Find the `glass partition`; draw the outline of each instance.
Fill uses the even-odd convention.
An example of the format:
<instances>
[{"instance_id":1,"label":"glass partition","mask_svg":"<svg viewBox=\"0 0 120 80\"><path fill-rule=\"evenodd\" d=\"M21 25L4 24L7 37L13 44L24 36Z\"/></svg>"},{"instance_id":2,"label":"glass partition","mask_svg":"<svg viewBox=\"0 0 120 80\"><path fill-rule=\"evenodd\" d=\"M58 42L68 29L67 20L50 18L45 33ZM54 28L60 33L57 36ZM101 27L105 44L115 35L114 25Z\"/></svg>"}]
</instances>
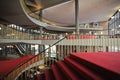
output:
<instances>
[{"instance_id":1,"label":"glass partition","mask_svg":"<svg viewBox=\"0 0 120 80\"><path fill-rule=\"evenodd\" d=\"M109 20L109 35L120 35L120 8L119 10L115 12L115 13Z\"/></svg>"},{"instance_id":2,"label":"glass partition","mask_svg":"<svg viewBox=\"0 0 120 80\"><path fill-rule=\"evenodd\" d=\"M46 40L50 40L51 38L51 40L55 39L59 39L59 35L58 37L59 34L53 33L48 33L44 31L43 30L41 34L41 30L39 28L37 29L31 28L27 28L15 25L15 24L6 25L0 24L0 39L14 39L19 40L17 39L22 40L41 40L45 39Z\"/></svg>"}]
</instances>

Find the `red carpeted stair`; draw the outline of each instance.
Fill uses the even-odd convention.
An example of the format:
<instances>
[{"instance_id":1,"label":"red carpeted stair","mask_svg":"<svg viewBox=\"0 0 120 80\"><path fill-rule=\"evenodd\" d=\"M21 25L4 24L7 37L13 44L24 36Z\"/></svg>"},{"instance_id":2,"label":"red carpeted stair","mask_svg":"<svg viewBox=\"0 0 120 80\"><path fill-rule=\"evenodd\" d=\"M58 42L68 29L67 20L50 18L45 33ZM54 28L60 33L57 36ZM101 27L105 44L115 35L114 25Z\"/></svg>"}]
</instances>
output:
<instances>
[{"instance_id":1,"label":"red carpeted stair","mask_svg":"<svg viewBox=\"0 0 120 80\"><path fill-rule=\"evenodd\" d=\"M58 61L56 64L52 65L52 69L47 69L45 72L45 74L46 80L120 80L120 53L108 52L100 52L92 53L88 52L90 53L74 53L70 54L70 56L64 58L64 61Z\"/></svg>"},{"instance_id":2,"label":"red carpeted stair","mask_svg":"<svg viewBox=\"0 0 120 80\"><path fill-rule=\"evenodd\" d=\"M53 74L55 78L55 80L63 80L64 77L64 80L67 80L66 76L64 75L60 69L57 64L53 65L52 64L52 68Z\"/></svg>"},{"instance_id":3,"label":"red carpeted stair","mask_svg":"<svg viewBox=\"0 0 120 80\"><path fill-rule=\"evenodd\" d=\"M85 79L77 74L76 73L73 69L74 68L70 68L69 64L68 66L64 61L59 61L58 64L64 75L66 75L67 79L68 80L82 80Z\"/></svg>"},{"instance_id":4,"label":"red carpeted stair","mask_svg":"<svg viewBox=\"0 0 120 80\"><path fill-rule=\"evenodd\" d=\"M59 61L55 64L52 65L51 69L47 69L45 70L45 74L38 75L39 80L120 80L120 54L118 51L117 53L113 52L93 52L95 53L89 52L83 52L79 53L73 53L68 56L64 58L64 61ZM30 59L35 56L33 55L29 55L31 56L28 56L12 60L6 61L0 61L1 66L0 67L0 76L2 76L6 74L15 68L15 66L16 66L25 61Z\"/></svg>"},{"instance_id":5,"label":"red carpeted stair","mask_svg":"<svg viewBox=\"0 0 120 80\"><path fill-rule=\"evenodd\" d=\"M69 62L69 64L79 75L83 76L85 80L94 80L92 79L97 80L102 80L101 77L100 77L91 71L83 65L81 65L81 64L77 62L73 59L69 57L70 58L66 57L65 60L68 64Z\"/></svg>"},{"instance_id":6,"label":"red carpeted stair","mask_svg":"<svg viewBox=\"0 0 120 80\"><path fill-rule=\"evenodd\" d=\"M28 55L30 56L25 56L20 58L9 60L0 61L0 66L1 64L0 69L0 77L2 77L11 71L15 68L22 63L23 63L28 60L34 57L36 55Z\"/></svg>"},{"instance_id":7,"label":"red carpeted stair","mask_svg":"<svg viewBox=\"0 0 120 80\"><path fill-rule=\"evenodd\" d=\"M45 80L45 74L44 73L42 74L38 74L37 76L37 80Z\"/></svg>"},{"instance_id":8,"label":"red carpeted stair","mask_svg":"<svg viewBox=\"0 0 120 80\"><path fill-rule=\"evenodd\" d=\"M46 71L45 69L45 76L46 80L55 80L53 73L51 69L47 69Z\"/></svg>"},{"instance_id":9,"label":"red carpeted stair","mask_svg":"<svg viewBox=\"0 0 120 80\"><path fill-rule=\"evenodd\" d=\"M88 54L90 53L75 54L71 54L71 57L75 59L76 60L77 58L77 61L81 62L85 65L91 70L95 72L106 79L113 80L120 80L120 53L108 52L110 53L104 52L99 52L95 53L92 53Z\"/></svg>"}]
</instances>

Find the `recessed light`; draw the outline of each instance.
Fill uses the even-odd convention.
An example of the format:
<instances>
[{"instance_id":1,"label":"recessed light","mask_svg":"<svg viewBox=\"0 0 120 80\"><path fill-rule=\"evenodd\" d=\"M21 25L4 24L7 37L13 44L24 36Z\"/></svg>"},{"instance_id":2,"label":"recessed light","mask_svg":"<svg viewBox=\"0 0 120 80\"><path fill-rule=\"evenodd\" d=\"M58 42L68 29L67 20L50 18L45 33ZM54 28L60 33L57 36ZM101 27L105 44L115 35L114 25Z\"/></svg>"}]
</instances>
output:
<instances>
[{"instance_id":1,"label":"recessed light","mask_svg":"<svg viewBox=\"0 0 120 80\"><path fill-rule=\"evenodd\" d=\"M111 30L114 31L114 29Z\"/></svg>"},{"instance_id":2,"label":"recessed light","mask_svg":"<svg viewBox=\"0 0 120 80\"><path fill-rule=\"evenodd\" d=\"M114 19L114 16L112 16L111 19Z\"/></svg>"},{"instance_id":3,"label":"recessed light","mask_svg":"<svg viewBox=\"0 0 120 80\"><path fill-rule=\"evenodd\" d=\"M120 8L118 11L120 12Z\"/></svg>"},{"instance_id":4,"label":"recessed light","mask_svg":"<svg viewBox=\"0 0 120 80\"><path fill-rule=\"evenodd\" d=\"M103 34L103 32L100 33Z\"/></svg>"},{"instance_id":5,"label":"recessed light","mask_svg":"<svg viewBox=\"0 0 120 80\"><path fill-rule=\"evenodd\" d=\"M1 51L3 49L1 48L0 48Z\"/></svg>"},{"instance_id":6,"label":"recessed light","mask_svg":"<svg viewBox=\"0 0 120 80\"><path fill-rule=\"evenodd\" d=\"M120 28L120 25L119 26Z\"/></svg>"}]
</instances>

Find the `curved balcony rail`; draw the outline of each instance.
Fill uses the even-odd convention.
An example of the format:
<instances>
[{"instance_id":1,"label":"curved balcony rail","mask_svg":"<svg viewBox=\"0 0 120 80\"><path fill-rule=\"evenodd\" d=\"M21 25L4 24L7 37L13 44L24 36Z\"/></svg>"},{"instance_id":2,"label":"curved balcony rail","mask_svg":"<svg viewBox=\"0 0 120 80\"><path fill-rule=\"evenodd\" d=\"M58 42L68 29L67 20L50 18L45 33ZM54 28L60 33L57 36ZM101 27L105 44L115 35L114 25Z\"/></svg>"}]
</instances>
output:
<instances>
[{"instance_id":1,"label":"curved balcony rail","mask_svg":"<svg viewBox=\"0 0 120 80\"><path fill-rule=\"evenodd\" d=\"M57 33L52 32L54 33L49 33L42 31L39 29L31 29L19 26L13 24L9 25L6 25L0 24L0 39L8 39L23 40L56 40L61 38L67 35L68 34L70 35L74 33L63 33L62 32L57 34ZM101 31L89 31L89 32L84 33L82 34L81 32L81 35L92 35L87 33L91 32L94 32L94 36L96 32L99 36L101 33ZM103 31L102 32L108 33L107 32L107 30ZM103 33L102 35L104 35Z\"/></svg>"},{"instance_id":2,"label":"curved balcony rail","mask_svg":"<svg viewBox=\"0 0 120 80\"><path fill-rule=\"evenodd\" d=\"M6 76L5 77L4 76L5 80L12 80L21 73L18 73L25 69L32 64L41 60L44 60L45 65L49 66L52 64L47 62L50 60L55 61L55 60L59 60L64 59L62 58L68 55L72 52L120 52L120 36L118 35L78 35L80 36L76 35L78 36L74 35L67 35L67 36L59 40L55 43L51 45L46 49L36 56L28 61L25 62L25 63L18 66L13 70ZM56 45L57 49L55 50L57 50L56 54L57 52L57 57L55 58L50 57L51 53L50 52L52 46L53 46ZM46 56L46 52L44 51L48 50L48 54Z\"/></svg>"},{"instance_id":3,"label":"curved balcony rail","mask_svg":"<svg viewBox=\"0 0 120 80\"><path fill-rule=\"evenodd\" d=\"M42 33L40 29L29 29L15 25L13 24L5 26L7 25L4 25L0 24L0 39L9 39L24 40L54 40L59 39L59 34L53 33L47 33L42 31ZM66 34L62 34L63 38L65 35Z\"/></svg>"},{"instance_id":4,"label":"curved balcony rail","mask_svg":"<svg viewBox=\"0 0 120 80\"><path fill-rule=\"evenodd\" d=\"M34 67L36 65L36 66L42 64L46 64L47 66L46 61L50 60L49 59L49 58L50 57L45 55L45 51L48 50L53 46L57 44L66 38L67 37L65 37L61 39L56 42L41 52L37 55L36 55L32 58L24 62L17 66L12 70L5 75L0 78L0 79L5 80L15 80L13 79L17 78L17 76L21 74L21 72L30 66L31 64L34 64L34 65L32 66ZM43 63L42 63L38 61L43 60ZM36 63L35 65L34 62L35 63Z\"/></svg>"},{"instance_id":5,"label":"curved balcony rail","mask_svg":"<svg viewBox=\"0 0 120 80\"><path fill-rule=\"evenodd\" d=\"M25 14L30 20L36 24L45 28L49 30L62 31L66 31L64 32L68 31L66 32L71 32L75 31L75 27L74 26L72 27L64 27L66 26L62 27L64 26L59 26L59 23L54 23L56 22L49 21L43 18L39 15L40 9L31 10L27 5L27 2L24 0L20 0L21 6L22 7ZM94 28L87 28L81 27L83 28L80 27L81 30L102 30L104 29L100 27ZM38 14L35 13L38 12Z\"/></svg>"}]
</instances>

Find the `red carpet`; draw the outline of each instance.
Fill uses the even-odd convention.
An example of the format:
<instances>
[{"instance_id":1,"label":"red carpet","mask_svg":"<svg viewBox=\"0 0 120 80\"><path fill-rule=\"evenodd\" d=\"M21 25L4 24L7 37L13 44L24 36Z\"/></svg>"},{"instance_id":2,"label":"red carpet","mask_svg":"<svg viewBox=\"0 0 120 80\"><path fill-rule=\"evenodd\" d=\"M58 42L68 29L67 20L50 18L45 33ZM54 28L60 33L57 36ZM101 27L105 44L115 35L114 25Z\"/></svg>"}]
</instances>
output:
<instances>
[{"instance_id":1,"label":"red carpet","mask_svg":"<svg viewBox=\"0 0 120 80\"><path fill-rule=\"evenodd\" d=\"M57 63L52 65L51 69L46 69L45 72L45 76L41 76L40 79L41 80L41 78L47 80L120 80L120 53L112 52L93 52L95 53L89 52L83 52L79 53L74 53L70 54L70 56L65 57L63 61L58 61ZM33 57L34 56L27 56L22 58L6 61L1 61L0 64L1 64L0 69L0 76L2 76L6 74L12 70L13 69L18 65L26 60L27 60Z\"/></svg>"},{"instance_id":2,"label":"red carpet","mask_svg":"<svg viewBox=\"0 0 120 80\"><path fill-rule=\"evenodd\" d=\"M97 52L93 53L89 52L85 53L86 52L83 52L79 53L73 53L69 55L71 56L65 57L63 61L59 61L55 64L52 65L52 71L51 69L47 69L45 72L45 77L46 79L44 80L120 80L120 53L110 52ZM55 77L50 77L50 75L52 75Z\"/></svg>"},{"instance_id":3,"label":"red carpet","mask_svg":"<svg viewBox=\"0 0 120 80\"><path fill-rule=\"evenodd\" d=\"M95 53L85 53L79 54L81 53L75 53L71 54L71 55L85 60L97 65L109 70L114 72L120 74L120 53L118 52L114 53L116 52L108 52L110 53L104 52L97 52Z\"/></svg>"},{"instance_id":4,"label":"red carpet","mask_svg":"<svg viewBox=\"0 0 120 80\"><path fill-rule=\"evenodd\" d=\"M0 69L0 77L4 76L5 75L11 71L18 65L22 63L27 60L28 60L33 57L35 56L33 55L29 55L31 56L27 56L15 59L11 60L0 61L0 66L1 64Z\"/></svg>"}]
</instances>

